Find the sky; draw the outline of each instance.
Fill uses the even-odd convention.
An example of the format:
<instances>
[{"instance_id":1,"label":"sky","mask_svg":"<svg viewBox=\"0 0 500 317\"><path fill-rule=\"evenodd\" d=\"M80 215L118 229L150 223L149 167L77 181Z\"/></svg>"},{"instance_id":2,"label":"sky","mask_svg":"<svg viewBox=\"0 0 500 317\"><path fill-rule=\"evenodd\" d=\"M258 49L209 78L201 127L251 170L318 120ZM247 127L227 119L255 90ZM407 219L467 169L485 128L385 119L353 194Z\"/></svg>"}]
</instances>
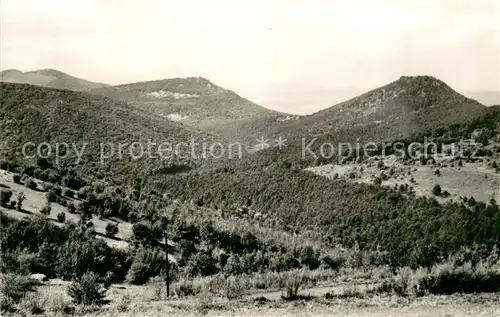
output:
<instances>
[{"instance_id":1,"label":"sky","mask_svg":"<svg viewBox=\"0 0 500 317\"><path fill-rule=\"evenodd\" d=\"M443 80L457 90L500 90L500 1L492 0L398 0L344 0L306 0L302 1L286 0L137 1L127 0L46 1L1 0L1 68L25 70L52 68L89 80L114 84L178 77L205 77L218 85L232 90L254 101L269 99L279 92L271 87L289 87L291 93L302 87L372 88L386 84L404 75L431 75Z\"/></svg>"}]
</instances>

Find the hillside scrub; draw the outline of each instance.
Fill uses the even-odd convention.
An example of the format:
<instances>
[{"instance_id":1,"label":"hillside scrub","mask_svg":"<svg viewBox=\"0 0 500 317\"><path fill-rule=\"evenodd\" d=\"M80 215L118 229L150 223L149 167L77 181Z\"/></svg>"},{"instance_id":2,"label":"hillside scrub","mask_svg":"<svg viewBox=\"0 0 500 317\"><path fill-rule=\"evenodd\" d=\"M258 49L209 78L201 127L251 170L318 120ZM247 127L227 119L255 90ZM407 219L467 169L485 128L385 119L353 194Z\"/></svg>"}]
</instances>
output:
<instances>
[{"instance_id":1,"label":"hillside scrub","mask_svg":"<svg viewBox=\"0 0 500 317\"><path fill-rule=\"evenodd\" d=\"M412 270L406 267L398 269L397 274L390 280L383 283L376 291L394 293L401 296L424 296L430 294L447 295L455 293L467 293L496 292L500 291L500 267L498 263L494 264L480 262L474 265L470 262L459 265L451 261L432 266L430 269L420 268L416 270Z\"/></svg>"}]
</instances>

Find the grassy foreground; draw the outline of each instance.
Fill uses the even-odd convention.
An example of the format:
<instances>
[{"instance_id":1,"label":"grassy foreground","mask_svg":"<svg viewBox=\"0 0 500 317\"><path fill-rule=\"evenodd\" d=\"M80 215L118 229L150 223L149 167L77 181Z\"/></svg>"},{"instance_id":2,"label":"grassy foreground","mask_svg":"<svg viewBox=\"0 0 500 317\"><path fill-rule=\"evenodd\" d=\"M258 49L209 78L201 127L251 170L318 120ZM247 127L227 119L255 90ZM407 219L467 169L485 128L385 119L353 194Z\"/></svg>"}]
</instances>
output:
<instances>
[{"instance_id":1,"label":"grassy foreground","mask_svg":"<svg viewBox=\"0 0 500 317\"><path fill-rule=\"evenodd\" d=\"M26 316L31 316L29 310L38 305L43 306L44 312L37 316L66 316L70 315L102 317L107 316L137 317L150 316L382 316L392 316L396 317L407 316L497 316L500 312L500 303L498 299L498 294L481 294L438 296L432 295L416 298L408 298L392 295L373 295L363 294L350 297L336 296L329 298L321 296L290 301L279 298L265 300L257 294L237 300L231 300L205 295L180 299L157 299L155 289L148 286L134 287L112 286L109 296L114 298L109 304L101 307L81 306L70 312L64 310L67 299L64 284L41 287L38 292L26 299ZM307 294L309 290L305 290L302 294Z\"/></svg>"}]
</instances>

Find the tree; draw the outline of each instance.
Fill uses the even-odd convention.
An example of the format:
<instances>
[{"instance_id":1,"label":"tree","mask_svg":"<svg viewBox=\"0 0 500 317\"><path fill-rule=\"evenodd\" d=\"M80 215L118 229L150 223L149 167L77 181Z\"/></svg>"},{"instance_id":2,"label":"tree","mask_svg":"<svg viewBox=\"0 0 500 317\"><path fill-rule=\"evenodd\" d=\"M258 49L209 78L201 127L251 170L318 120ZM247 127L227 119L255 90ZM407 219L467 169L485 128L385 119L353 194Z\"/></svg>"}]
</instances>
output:
<instances>
[{"instance_id":1,"label":"tree","mask_svg":"<svg viewBox=\"0 0 500 317\"><path fill-rule=\"evenodd\" d=\"M112 223L108 223L105 228L106 235L110 237L114 237L119 231L119 229L117 225Z\"/></svg>"},{"instance_id":2,"label":"tree","mask_svg":"<svg viewBox=\"0 0 500 317\"><path fill-rule=\"evenodd\" d=\"M385 161L381 160L377 163L377 168L379 169L383 169L385 166L384 162Z\"/></svg>"},{"instance_id":3,"label":"tree","mask_svg":"<svg viewBox=\"0 0 500 317\"><path fill-rule=\"evenodd\" d=\"M72 214L75 214L76 212L76 206L72 203L68 203L67 207L67 211Z\"/></svg>"},{"instance_id":4,"label":"tree","mask_svg":"<svg viewBox=\"0 0 500 317\"><path fill-rule=\"evenodd\" d=\"M40 169L44 170L49 168L50 166L50 164L46 158L39 157L37 160L37 165Z\"/></svg>"},{"instance_id":5,"label":"tree","mask_svg":"<svg viewBox=\"0 0 500 317\"><path fill-rule=\"evenodd\" d=\"M19 192L17 196L17 205L16 207L18 211L22 211L22 204L26 198L26 194L25 196L24 192Z\"/></svg>"},{"instance_id":6,"label":"tree","mask_svg":"<svg viewBox=\"0 0 500 317\"><path fill-rule=\"evenodd\" d=\"M64 212L61 212L57 214L57 219L60 223L64 223L65 219L65 217L66 217Z\"/></svg>"},{"instance_id":7,"label":"tree","mask_svg":"<svg viewBox=\"0 0 500 317\"><path fill-rule=\"evenodd\" d=\"M27 178L24 183L26 187L30 189L35 190L37 189L37 185L35 181L31 178Z\"/></svg>"},{"instance_id":8,"label":"tree","mask_svg":"<svg viewBox=\"0 0 500 317\"><path fill-rule=\"evenodd\" d=\"M13 179L14 183L21 184L21 178L22 178L20 174L13 174Z\"/></svg>"},{"instance_id":9,"label":"tree","mask_svg":"<svg viewBox=\"0 0 500 317\"><path fill-rule=\"evenodd\" d=\"M153 249L149 248L140 247L135 254L133 258L132 264L127 274L126 280L130 283L138 285L141 285L145 283L152 277L160 275L164 267L164 257L161 252Z\"/></svg>"},{"instance_id":10,"label":"tree","mask_svg":"<svg viewBox=\"0 0 500 317\"><path fill-rule=\"evenodd\" d=\"M437 184L433 187L432 192L435 196L440 196L442 194L442 190L440 185L438 184Z\"/></svg>"},{"instance_id":11,"label":"tree","mask_svg":"<svg viewBox=\"0 0 500 317\"><path fill-rule=\"evenodd\" d=\"M4 207L8 207L7 206L13 194L11 190L5 189L1 189L0 192L0 205Z\"/></svg>"},{"instance_id":12,"label":"tree","mask_svg":"<svg viewBox=\"0 0 500 317\"><path fill-rule=\"evenodd\" d=\"M49 215L51 211L51 207L50 202L47 202L42 208L39 212L45 215Z\"/></svg>"},{"instance_id":13,"label":"tree","mask_svg":"<svg viewBox=\"0 0 500 317\"><path fill-rule=\"evenodd\" d=\"M46 198L49 203L52 202L56 202L58 197L58 196L54 190L52 189L50 190L46 193Z\"/></svg>"},{"instance_id":14,"label":"tree","mask_svg":"<svg viewBox=\"0 0 500 317\"><path fill-rule=\"evenodd\" d=\"M150 239L151 237L152 231L150 223L146 222L140 222L133 225L132 229L135 239L139 240L140 241L145 241Z\"/></svg>"},{"instance_id":15,"label":"tree","mask_svg":"<svg viewBox=\"0 0 500 317\"><path fill-rule=\"evenodd\" d=\"M62 193L62 188L58 185L54 185L53 188L54 193L58 196L60 196Z\"/></svg>"},{"instance_id":16,"label":"tree","mask_svg":"<svg viewBox=\"0 0 500 317\"><path fill-rule=\"evenodd\" d=\"M65 196L69 198L73 198L74 196L74 191L70 189L64 189L62 192L63 196Z\"/></svg>"}]
</instances>

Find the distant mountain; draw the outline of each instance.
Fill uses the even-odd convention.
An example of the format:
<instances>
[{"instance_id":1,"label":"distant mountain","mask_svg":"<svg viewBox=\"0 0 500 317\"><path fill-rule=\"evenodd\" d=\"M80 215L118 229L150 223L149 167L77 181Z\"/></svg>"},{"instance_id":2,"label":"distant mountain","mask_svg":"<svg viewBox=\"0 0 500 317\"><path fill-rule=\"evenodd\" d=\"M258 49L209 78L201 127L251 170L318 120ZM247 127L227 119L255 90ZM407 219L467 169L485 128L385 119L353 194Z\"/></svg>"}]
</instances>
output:
<instances>
[{"instance_id":1,"label":"distant mountain","mask_svg":"<svg viewBox=\"0 0 500 317\"><path fill-rule=\"evenodd\" d=\"M77 91L87 91L95 88L107 86L107 84L97 83L74 77L54 69L47 69L25 72L13 69L5 70L0 73L0 81L14 83L22 83L59 89L65 89Z\"/></svg>"},{"instance_id":2,"label":"distant mountain","mask_svg":"<svg viewBox=\"0 0 500 317\"><path fill-rule=\"evenodd\" d=\"M327 107L330 105L339 103L357 96L370 90L369 88L340 87L310 84L284 83L268 83L264 84L259 84L250 86L240 91L259 104L269 108L288 113L303 115L311 114Z\"/></svg>"},{"instance_id":3,"label":"distant mountain","mask_svg":"<svg viewBox=\"0 0 500 317\"><path fill-rule=\"evenodd\" d=\"M355 141L359 138L361 142L388 140L402 138L452 124L466 122L485 114L488 110L485 106L456 92L442 81L430 76L418 76L416 77L402 77L398 80L387 85L370 91L357 97L297 120L283 123L266 131L266 135L270 136L283 135L292 135L310 138L317 136L327 135L341 142L348 142Z\"/></svg>"},{"instance_id":4,"label":"distant mountain","mask_svg":"<svg viewBox=\"0 0 500 317\"><path fill-rule=\"evenodd\" d=\"M220 87L201 77L192 77L188 78L177 78L104 87L93 89L92 93L127 102L142 110L155 114L173 121L180 122L189 126L209 132L223 135L227 137L237 137L273 123L280 119L285 120L287 115L260 106L238 95L234 92Z\"/></svg>"},{"instance_id":5,"label":"distant mountain","mask_svg":"<svg viewBox=\"0 0 500 317\"><path fill-rule=\"evenodd\" d=\"M270 83L253 85L245 88L240 91L257 103L271 109L295 114L304 115L311 114L326 108L333 104L338 104L374 89L372 88L343 87L309 84L283 83ZM476 100L482 104L488 106L500 104L500 91L490 90L479 91L463 90L458 90L458 92L469 98Z\"/></svg>"},{"instance_id":6,"label":"distant mountain","mask_svg":"<svg viewBox=\"0 0 500 317\"><path fill-rule=\"evenodd\" d=\"M101 173L118 178L125 176L136 176L140 174L171 163L180 164L190 164L196 160L187 145L175 152L175 144L185 144L192 141L197 142L212 140L212 136L200 132L175 122L139 111L126 103L107 98L86 93L55 89L24 84L0 83L2 102L0 108L0 154L26 160L21 151L23 146L29 142L33 143L28 149L32 150L45 141L53 147L50 159L54 160L55 148L57 143L69 145L68 156L60 161L61 165L79 169L87 175ZM75 146L80 151L87 142L81 161L76 164ZM163 157L160 157L159 143L165 144L162 151ZM149 140L153 145L148 149Z\"/></svg>"},{"instance_id":7,"label":"distant mountain","mask_svg":"<svg viewBox=\"0 0 500 317\"><path fill-rule=\"evenodd\" d=\"M473 91L465 92L464 94L470 98L474 99L487 106L490 106L500 104L500 90L498 91Z\"/></svg>"}]
</instances>

